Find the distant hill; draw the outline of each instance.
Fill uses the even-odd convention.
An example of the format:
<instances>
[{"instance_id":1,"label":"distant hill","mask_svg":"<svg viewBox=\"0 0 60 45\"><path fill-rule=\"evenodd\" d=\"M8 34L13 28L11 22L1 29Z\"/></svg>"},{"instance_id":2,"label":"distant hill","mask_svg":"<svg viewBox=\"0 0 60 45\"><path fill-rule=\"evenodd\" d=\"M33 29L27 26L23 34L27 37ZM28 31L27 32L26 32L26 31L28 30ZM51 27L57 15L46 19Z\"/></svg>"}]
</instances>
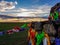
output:
<instances>
[{"instance_id":1,"label":"distant hill","mask_svg":"<svg viewBox=\"0 0 60 45\"><path fill-rule=\"evenodd\" d=\"M14 18L14 17L6 15L0 15L0 18L4 18L2 19L7 18Z\"/></svg>"},{"instance_id":2,"label":"distant hill","mask_svg":"<svg viewBox=\"0 0 60 45\"><path fill-rule=\"evenodd\" d=\"M48 19L48 17L46 16L44 17L40 17L43 18Z\"/></svg>"}]
</instances>

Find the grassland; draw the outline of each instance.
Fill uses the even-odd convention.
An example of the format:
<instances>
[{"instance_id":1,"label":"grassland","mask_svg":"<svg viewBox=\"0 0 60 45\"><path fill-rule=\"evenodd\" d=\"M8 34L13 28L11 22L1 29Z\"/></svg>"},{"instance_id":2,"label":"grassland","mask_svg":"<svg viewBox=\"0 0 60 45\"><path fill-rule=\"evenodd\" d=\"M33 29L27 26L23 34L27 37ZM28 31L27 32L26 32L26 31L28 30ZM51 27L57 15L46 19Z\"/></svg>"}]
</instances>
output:
<instances>
[{"instance_id":1,"label":"grassland","mask_svg":"<svg viewBox=\"0 0 60 45\"><path fill-rule=\"evenodd\" d=\"M11 35L5 34L2 36L0 36L0 45L28 45L27 42L27 31L29 30L25 30L17 33L15 33ZM15 26L19 26L19 27L25 23L27 22L37 21L41 22L39 21L46 21L48 19L36 18L29 18L25 19L0 19L0 31L6 31L11 29ZM24 23L22 23L23 21Z\"/></svg>"},{"instance_id":2,"label":"grassland","mask_svg":"<svg viewBox=\"0 0 60 45\"><path fill-rule=\"evenodd\" d=\"M0 36L0 45L27 45L27 30L22 31L17 33L15 33L11 35L5 34L2 36ZM15 26L19 26L19 27L25 23L21 23L17 22L13 23L1 22L0 25L0 31L6 31L13 28Z\"/></svg>"},{"instance_id":3,"label":"grassland","mask_svg":"<svg viewBox=\"0 0 60 45\"><path fill-rule=\"evenodd\" d=\"M5 34L2 36L0 36L0 45L28 45L27 42L27 33L28 29L26 29L26 30L18 32L19 33L10 34L12 35ZM16 26L22 27L21 26L25 23L29 23L27 22L22 23L24 22L0 22L0 31L6 31L11 29ZM46 24L44 27L45 27L44 30L46 30L47 33L49 29L51 31L50 35L51 33L54 34L54 29L55 31L54 26ZM47 28L47 26L48 26L48 27ZM49 26L50 26L50 27L49 28ZM53 30L53 31L52 32L52 30Z\"/></svg>"}]
</instances>

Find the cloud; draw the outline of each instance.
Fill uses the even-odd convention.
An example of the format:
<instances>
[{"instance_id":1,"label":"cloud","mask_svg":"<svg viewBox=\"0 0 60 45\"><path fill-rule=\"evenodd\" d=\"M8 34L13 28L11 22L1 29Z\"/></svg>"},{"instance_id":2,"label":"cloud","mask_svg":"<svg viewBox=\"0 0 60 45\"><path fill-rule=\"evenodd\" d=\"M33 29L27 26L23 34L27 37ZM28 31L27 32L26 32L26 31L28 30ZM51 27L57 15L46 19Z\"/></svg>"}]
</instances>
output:
<instances>
[{"instance_id":1,"label":"cloud","mask_svg":"<svg viewBox=\"0 0 60 45\"><path fill-rule=\"evenodd\" d=\"M13 2L1 1L0 4L0 12L3 12L7 9L14 9L16 4L18 3L16 2L17 1Z\"/></svg>"},{"instance_id":2,"label":"cloud","mask_svg":"<svg viewBox=\"0 0 60 45\"><path fill-rule=\"evenodd\" d=\"M25 17L23 16L34 17L38 17L49 16L50 11L51 7L52 6L46 5L40 5L42 6L34 7L31 9L25 9L21 8L20 12L21 10L21 13L18 13L17 16L21 16Z\"/></svg>"},{"instance_id":3,"label":"cloud","mask_svg":"<svg viewBox=\"0 0 60 45\"><path fill-rule=\"evenodd\" d=\"M10 16L19 17L39 17L48 16L51 8L51 6L45 4L45 5L38 6L34 6L34 7L29 9L25 8L21 8L8 10L5 11L5 14ZM2 12L2 14L3 14L3 13Z\"/></svg>"},{"instance_id":4,"label":"cloud","mask_svg":"<svg viewBox=\"0 0 60 45\"><path fill-rule=\"evenodd\" d=\"M16 0L15 3L16 4L18 4Z\"/></svg>"},{"instance_id":5,"label":"cloud","mask_svg":"<svg viewBox=\"0 0 60 45\"><path fill-rule=\"evenodd\" d=\"M38 2L40 1L38 0L33 0L33 4L37 3Z\"/></svg>"}]
</instances>

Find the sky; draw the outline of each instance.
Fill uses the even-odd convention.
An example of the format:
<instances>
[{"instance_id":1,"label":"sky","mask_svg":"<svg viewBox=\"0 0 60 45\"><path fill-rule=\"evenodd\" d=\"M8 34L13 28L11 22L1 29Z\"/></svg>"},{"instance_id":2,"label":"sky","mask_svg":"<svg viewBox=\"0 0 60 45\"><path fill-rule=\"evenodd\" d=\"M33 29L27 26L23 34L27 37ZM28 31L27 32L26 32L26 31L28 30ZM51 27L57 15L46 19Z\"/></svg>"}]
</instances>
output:
<instances>
[{"instance_id":1,"label":"sky","mask_svg":"<svg viewBox=\"0 0 60 45\"><path fill-rule=\"evenodd\" d=\"M0 15L6 15L16 17L45 17L49 16L50 11L51 7L53 7L55 4L60 2L60 0L0 0Z\"/></svg>"}]
</instances>

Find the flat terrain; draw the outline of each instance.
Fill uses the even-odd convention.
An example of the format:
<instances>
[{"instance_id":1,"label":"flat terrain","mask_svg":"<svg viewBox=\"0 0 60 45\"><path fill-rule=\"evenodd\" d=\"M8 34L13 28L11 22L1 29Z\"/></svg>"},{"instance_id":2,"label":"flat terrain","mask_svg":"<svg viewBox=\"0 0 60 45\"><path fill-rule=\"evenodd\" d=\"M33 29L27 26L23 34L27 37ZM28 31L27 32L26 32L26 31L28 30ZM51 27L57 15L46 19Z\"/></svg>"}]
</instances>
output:
<instances>
[{"instance_id":1,"label":"flat terrain","mask_svg":"<svg viewBox=\"0 0 60 45\"><path fill-rule=\"evenodd\" d=\"M18 32L19 33L10 34L12 35L5 34L2 36L0 36L0 45L29 45L27 44L28 40L27 42L27 37L28 29L26 27L26 30ZM0 22L0 31L6 31L12 29L13 29L13 27L17 26L21 27L24 23L30 23L28 22ZM55 28L54 30L54 26L53 26L49 24L50 25L46 24L45 24L43 29L46 30L47 33L51 32L50 35L51 33L54 34ZM48 32L48 30L49 30L49 31ZM59 33L60 35L60 32Z\"/></svg>"},{"instance_id":2,"label":"flat terrain","mask_svg":"<svg viewBox=\"0 0 60 45\"><path fill-rule=\"evenodd\" d=\"M28 30L26 28L26 30L16 33L15 33L11 35L5 34L2 36L0 36L0 45L28 45L27 42L27 34ZM43 21L47 21L47 19L39 18L29 18L25 19L21 18L22 19L0 19L0 31L6 31L12 29L13 29L14 26L19 26L19 27L25 23L31 22L34 21L39 21L37 22Z\"/></svg>"},{"instance_id":3,"label":"flat terrain","mask_svg":"<svg viewBox=\"0 0 60 45\"><path fill-rule=\"evenodd\" d=\"M15 33L11 35L5 34L2 36L0 36L0 45L27 45L27 31L29 30L25 30L17 33ZM19 26L19 27L25 23L20 23L18 22L16 23L17 22L13 23L9 22L11 23L5 22L1 23L0 21L0 31L6 31L13 28L15 26Z\"/></svg>"}]
</instances>

